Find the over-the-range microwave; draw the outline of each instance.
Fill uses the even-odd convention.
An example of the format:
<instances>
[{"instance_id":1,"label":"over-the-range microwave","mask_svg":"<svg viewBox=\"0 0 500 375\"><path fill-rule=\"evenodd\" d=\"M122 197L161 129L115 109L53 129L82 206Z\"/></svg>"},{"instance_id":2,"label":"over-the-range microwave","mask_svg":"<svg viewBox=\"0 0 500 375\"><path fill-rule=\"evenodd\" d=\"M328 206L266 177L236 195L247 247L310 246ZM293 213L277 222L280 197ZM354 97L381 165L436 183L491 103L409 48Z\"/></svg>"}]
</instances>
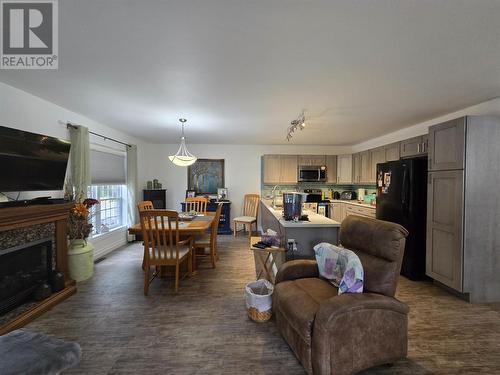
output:
<instances>
[{"instance_id":1,"label":"over-the-range microwave","mask_svg":"<svg viewBox=\"0 0 500 375\"><path fill-rule=\"evenodd\" d=\"M326 182L327 176L327 171L326 166L298 166L298 182Z\"/></svg>"}]
</instances>

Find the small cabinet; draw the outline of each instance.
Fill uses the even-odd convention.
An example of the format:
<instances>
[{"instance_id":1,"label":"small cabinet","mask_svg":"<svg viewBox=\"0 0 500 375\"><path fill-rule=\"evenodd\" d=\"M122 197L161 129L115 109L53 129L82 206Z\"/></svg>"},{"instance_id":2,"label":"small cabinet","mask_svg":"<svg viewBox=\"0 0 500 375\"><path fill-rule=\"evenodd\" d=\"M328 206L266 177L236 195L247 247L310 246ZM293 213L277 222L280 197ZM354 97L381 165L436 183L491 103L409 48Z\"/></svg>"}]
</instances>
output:
<instances>
[{"instance_id":1,"label":"small cabinet","mask_svg":"<svg viewBox=\"0 0 500 375\"><path fill-rule=\"evenodd\" d=\"M325 164L325 155L299 155L298 158L298 165L301 166L324 166Z\"/></svg>"},{"instance_id":2,"label":"small cabinet","mask_svg":"<svg viewBox=\"0 0 500 375\"><path fill-rule=\"evenodd\" d=\"M429 171L464 169L464 165L465 155L465 132L466 118L463 117L430 127L429 130L429 150L428 167Z\"/></svg>"},{"instance_id":3,"label":"small cabinet","mask_svg":"<svg viewBox=\"0 0 500 375\"><path fill-rule=\"evenodd\" d=\"M427 152L427 144L428 138L427 134L422 136L415 137L402 141L401 140L400 154L401 158L413 157L416 156L425 155Z\"/></svg>"},{"instance_id":4,"label":"small cabinet","mask_svg":"<svg viewBox=\"0 0 500 375\"><path fill-rule=\"evenodd\" d=\"M352 183L352 154L345 154L343 155L337 155L337 184L348 184Z\"/></svg>"},{"instance_id":5,"label":"small cabinet","mask_svg":"<svg viewBox=\"0 0 500 375\"><path fill-rule=\"evenodd\" d=\"M361 157L360 153L358 153L352 155L352 182L355 183L359 183L361 178Z\"/></svg>"},{"instance_id":6,"label":"small cabinet","mask_svg":"<svg viewBox=\"0 0 500 375\"><path fill-rule=\"evenodd\" d=\"M167 191L164 189L146 189L144 190L143 191L143 200L146 201L150 201L153 203L153 207L156 209L165 209L166 207L166 197Z\"/></svg>"},{"instance_id":7,"label":"small cabinet","mask_svg":"<svg viewBox=\"0 0 500 375\"><path fill-rule=\"evenodd\" d=\"M337 181L337 156L335 155L327 155L325 158L325 164L327 168L327 183L336 183Z\"/></svg>"},{"instance_id":8,"label":"small cabinet","mask_svg":"<svg viewBox=\"0 0 500 375\"><path fill-rule=\"evenodd\" d=\"M400 159L400 142L396 142L385 146L385 161L396 161Z\"/></svg>"},{"instance_id":9,"label":"small cabinet","mask_svg":"<svg viewBox=\"0 0 500 375\"><path fill-rule=\"evenodd\" d=\"M464 192L464 170L442 171L429 173L428 182L427 223L426 274L436 280L458 291L463 292L463 238Z\"/></svg>"}]
</instances>

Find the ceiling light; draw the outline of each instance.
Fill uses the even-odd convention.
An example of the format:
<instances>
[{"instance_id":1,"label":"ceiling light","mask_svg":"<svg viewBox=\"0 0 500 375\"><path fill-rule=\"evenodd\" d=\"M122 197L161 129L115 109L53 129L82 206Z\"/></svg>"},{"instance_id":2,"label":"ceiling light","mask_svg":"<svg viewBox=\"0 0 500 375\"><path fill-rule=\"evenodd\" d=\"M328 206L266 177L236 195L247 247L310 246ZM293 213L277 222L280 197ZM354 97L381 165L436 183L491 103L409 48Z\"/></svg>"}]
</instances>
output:
<instances>
[{"instance_id":1,"label":"ceiling light","mask_svg":"<svg viewBox=\"0 0 500 375\"><path fill-rule=\"evenodd\" d=\"M189 152L186 146L184 132L184 126L187 120L182 118L179 120L181 124L182 128L182 132L180 146L176 154L169 156L170 161L174 164L180 166L187 166L191 165L196 162L197 158Z\"/></svg>"},{"instance_id":2,"label":"ceiling light","mask_svg":"<svg viewBox=\"0 0 500 375\"><path fill-rule=\"evenodd\" d=\"M295 120L291 121L291 125L288 127L287 132L286 138L289 142L292 137L292 135L297 129L302 130L306 127L305 112L303 111Z\"/></svg>"}]
</instances>

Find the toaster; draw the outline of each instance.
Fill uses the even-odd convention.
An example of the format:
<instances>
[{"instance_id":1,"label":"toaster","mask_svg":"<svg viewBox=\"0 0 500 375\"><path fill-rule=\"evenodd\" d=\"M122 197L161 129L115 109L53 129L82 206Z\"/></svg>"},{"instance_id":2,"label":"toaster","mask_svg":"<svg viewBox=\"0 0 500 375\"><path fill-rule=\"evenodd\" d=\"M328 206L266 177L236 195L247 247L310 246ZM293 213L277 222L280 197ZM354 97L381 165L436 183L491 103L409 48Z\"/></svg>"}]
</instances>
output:
<instances>
[{"instance_id":1,"label":"toaster","mask_svg":"<svg viewBox=\"0 0 500 375\"><path fill-rule=\"evenodd\" d=\"M343 200L356 200L357 198L356 192L352 191L343 191L340 195L340 199Z\"/></svg>"}]
</instances>

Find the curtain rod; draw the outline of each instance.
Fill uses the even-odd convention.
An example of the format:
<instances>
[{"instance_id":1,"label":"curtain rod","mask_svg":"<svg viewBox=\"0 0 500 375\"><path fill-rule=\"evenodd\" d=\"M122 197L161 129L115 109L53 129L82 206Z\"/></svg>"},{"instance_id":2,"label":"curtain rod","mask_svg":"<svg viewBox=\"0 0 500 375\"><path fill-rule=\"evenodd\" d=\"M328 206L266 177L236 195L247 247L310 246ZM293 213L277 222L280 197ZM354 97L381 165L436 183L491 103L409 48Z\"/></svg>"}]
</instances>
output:
<instances>
[{"instance_id":1,"label":"curtain rod","mask_svg":"<svg viewBox=\"0 0 500 375\"><path fill-rule=\"evenodd\" d=\"M129 144L100 134L90 131L89 130L89 134L90 134L103 138L103 140L109 140L123 145L127 147L131 147L133 146ZM79 125L74 124L69 122L64 123L66 124L67 128L71 127L76 129Z\"/></svg>"}]
</instances>

